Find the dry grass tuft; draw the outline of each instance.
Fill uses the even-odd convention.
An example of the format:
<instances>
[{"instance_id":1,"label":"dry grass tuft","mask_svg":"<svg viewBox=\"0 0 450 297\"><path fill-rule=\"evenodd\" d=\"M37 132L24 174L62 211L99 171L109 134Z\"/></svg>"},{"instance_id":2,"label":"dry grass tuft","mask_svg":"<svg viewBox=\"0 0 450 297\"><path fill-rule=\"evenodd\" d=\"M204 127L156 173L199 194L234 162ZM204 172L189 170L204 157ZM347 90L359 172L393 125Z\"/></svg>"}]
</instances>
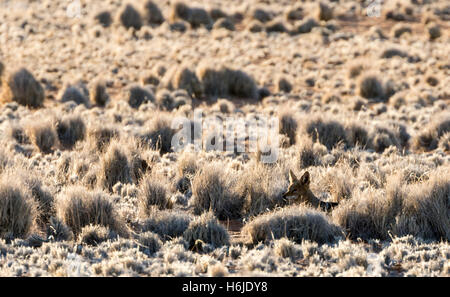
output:
<instances>
[{"instance_id":1,"label":"dry grass tuft","mask_svg":"<svg viewBox=\"0 0 450 297\"><path fill-rule=\"evenodd\" d=\"M105 126L95 125L97 126L90 127L87 134L88 147L99 152L104 152L105 149L109 147L111 140L119 138L119 130L114 127L109 126Z\"/></svg>"},{"instance_id":2,"label":"dry grass tuft","mask_svg":"<svg viewBox=\"0 0 450 297\"><path fill-rule=\"evenodd\" d=\"M197 172L192 181L192 190L193 196L191 201L194 211L194 213L198 215L204 212L212 211L218 218L223 220L227 219L240 218L243 204L243 200L232 190L236 182L236 177L224 167L222 163L212 163L204 166Z\"/></svg>"},{"instance_id":3,"label":"dry grass tuft","mask_svg":"<svg viewBox=\"0 0 450 297\"><path fill-rule=\"evenodd\" d=\"M276 87L277 85L277 92L281 92L290 93L292 90L292 85L290 81L286 78L284 77L280 77L277 82Z\"/></svg>"},{"instance_id":4,"label":"dry grass tuft","mask_svg":"<svg viewBox=\"0 0 450 297\"><path fill-rule=\"evenodd\" d=\"M42 152L46 154L51 153L53 148L57 142L57 135L55 131L53 123L46 121L39 123L31 123L31 122L27 124L27 133L32 143Z\"/></svg>"},{"instance_id":5,"label":"dry grass tuft","mask_svg":"<svg viewBox=\"0 0 450 297\"><path fill-rule=\"evenodd\" d=\"M172 139L176 132L171 126L172 120L171 116L167 114L159 113L150 121L149 126L149 130L141 136L142 141L147 144L153 149L158 151L162 154L172 152Z\"/></svg>"},{"instance_id":6,"label":"dry grass tuft","mask_svg":"<svg viewBox=\"0 0 450 297\"><path fill-rule=\"evenodd\" d=\"M289 138L289 143L290 145L294 145L296 141L298 124L296 119L291 111L290 111L286 109L279 114L279 133L285 135Z\"/></svg>"},{"instance_id":7,"label":"dry grass tuft","mask_svg":"<svg viewBox=\"0 0 450 297\"><path fill-rule=\"evenodd\" d=\"M323 2L320 2L317 8L317 19L321 21L328 21L332 19L333 17L333 9L327 4Z\"/></svg>"},{"instance_id":8,"label":"dry grass tuft","mask_svg":"<svg viewBox=\"0 0 450 297\"><path fill-rule=\"evenodd\" d=\"M155 2L150 0L145 2L144 9L145 14L144 15L144 20L148 23L152 25L161 25L165 20L163 15L159 7L154 3Z\"/></svg>"},{"instance_id":9,"label":"dry grass tuft","mask_svg":"<svg viewBox=\"0 0 450 297\"><path fill-rule=\"evenodd\" d=\"M282 195L287 185L287 180L282 168L278 167L272 168L260 163L254 162L246 167L243 172L238 178L235 190L244 201L243 209L245 214L249 216L255 216L273 209L278 206L283 206L286 202L282 199Z\"/></svg>"},{"instance_id":10,"label":"dry grass tuft","mask_svg":"<svg viewBox=\"0 0 450 297\"><path fill-rule=\"evenodd\" d=\"M58 217L68 226L69 226L75 235L80 234L82 228L91 224L94 225L101 225L106 227L120 235L126 237L128 232L121 217L117 212L110 196L103 192L99 191L89 191L85 188L79 186L66 188L57 198L56 207Z\"/></svg>"},{"instance_id":11,"label":"dry grass tuft","mask_svg":"<svg viewBox=\"0 0 450 297\"><path fill-rule=\"evenodd\" d=\"M390 239L391 235L400 236L410 234L424 239L439 240L450 240L450 230L448 209L450 204L448 198L450 194L450 183L447 176L441 172L437 172L426 181L408 185L402 184L401 174L389 178L384 192L374 191L357 191L350 200L343 202L333 213L333 220L344 228L351 239L361 238L367 240L372 238L386 240Z\"/></svg>"},{"instance_id":12,"label":"dry grass tuft","mask_svg":"<svg viewBox=\"0 0 450 297\"><path fill-rule=\"evenodd\" d=\"M330 150L337 145L341 143L347 144L346 136L346 132L342 124L336 120L329 119L325 119L324 117L317 116L310 119L308 119L304 127L306 133L312 138L313 142L319 141L320 143L324 145Z\"/></svg>"},{"instance_id":13,"label":"dry grass tuft","mask_svg":"<svg viewBox=\"0 0 450 297\"><path fill-rule=\"evenodd\" d=\"M56 121L56 132L60 143L63 148L67 149L71 149L76 143L76 142L84 140L86 132L86 128L84 122L80 116L70 115L71 116L66 116Z\"/></svg>"},{"instance_id":14,"label":"dry grass tuft","mask_svg":"<svg viewBox=\"0 0 450 297\"><path fill-rule=\"evenodd\" d=\"M138 193L139 205L140 211L143 217L149 216L152 212L152 207L156 206L160 209L169 209L173 207L172 203L169 198L167 192L167 185L161 182L161 180L156 178L152 175L146 175L140 183L139 194Z\"/></svg>"},{"instance_id":15,"label":"dry grass tuft","mask_svg":"<svg viewBox=\"0 0 450 297\"><path fill-rule=\"evenodd\" d=\"M54 217L51 217L46 231L47 239L51 241L69 241L73 239L73 233L67 225L58 218Z\"/></svg>"},{"instance_id":16,"label":"dry grass tuft","mask_svg":"<svg viewBox=\"0 0 450 297\"><path fill-rule=\"evenodd\" d=\"M92 246L96 246L111 239L116 236L114 236L114 235L107 227L99 225L90 225L83 227L78 237L78 242L88 245Z\"/></svg>"},{"instance_id":17,"label":"dry grass tuft","mask_svg":"<svg viewBox=\"0 0 450 297\"><path fill-rule=\"evenodd\" d=\"M445 113L437 116L422 130L412 139L412 146L415 150L420 151L429 151L433 150L437 148L440 140L442 136L450 131L450 114Z\"/></svg>"},{"instance_id":18,"label":"dry grass tuft","mask_svg":"<svg viewBox=\"0 0 450 297\"><path fill-rule=\"evenodd\" d=\"M138 235L138 240L139 250L144 253L148 255L151 255L157 252L161 249L162 245L162 243L158 235L152 232L145 232Z\"/></svg>"},{"instance_id":19,"label":"dry grass tuft","mask_svg":"<svg viewBox=\"0 0 450 297\"><path fill-rule=\"evenodd\" d=\"M184 231L188 228L191 218L188 214L179 211L169 210L161 211L154 207L148 211L146 218L142 223L142 228L141 228L143 232L149 231L153 232L157 234L164 240L170 240L183 235Z\"/></svg>"},{"instance_id":20,"label":"dry grass tuft","mask_svg":"<svg viewBox=\"0 0 450 297\"><path fill-rule=\"evenodd\" d=\"M273 17L272 17L270 13L263 9L264 8L256 7L251 13L251 17L256 20L257 20L262 23L265 23L271 21Z\"/></svg>"},{"instance_id":21,"label":"dry grass tuft","mask_svg":"<svg viewBox=\"0 0 450 297\"><path fill-rule=\"evenodd\" d=\"M208 29L210 29L212 25L212 20L207 11L201 8L196 7L192 8L182 2L178 1L172 5L169 17L170 22L175 22L181 20L188 22L191 26L191 27L195 29L204 26Z\"/></svg>"},{"instance_id":22,"label":"dry grass tuft","mask_svg":"<svg viewBox=\"0 0 450 297\"><path fill-rule=\"evenodd\" d=\"M376 75L369 74L362 77L361 78L358 84L359 90L359 95L365 98L370 99L382 99L384 95L384 92L382 84Z\"/></svg>"},{"instance_id":23,"label":"dry grass tuft","mask_svg":"<svg viewBox=\"0 0 450 297\"><path fill-rule=\"evenodd\" d=\"M45 96L43 87L41 85L27 69L22 68L18 70L8 73L3 77L2 84L2 89L3 91L1 97L3 102L17 102L18 104L34 108L42 107L44 100Z\"/></svg>"},{"instance_id":24,"label":"dry grass tuft","mask_svg":"<svg viewBox=\"0 0 450 297\"><path fill-rule=\"evenodd\" d=\"M102 11L95 16L95 20L99 23L104 27L109 27L112 23L112 17L110 12L108 11Z\"/></svg>"},{"instance_id":25,"label":"dry grass tuft","mask_svg":"<svg viewBox=\"0 0 450 297\"><path fill-rule=\"evenodd\" d=\"M286 238L281 238L281 239L274 241L274 249L275 253L281 257L286 258L288 258L294 261L302 257L302 252L301 248L292 241Z\"/></svg>"},{"instance_id":26,"label":"dry grass tuft","mask_svg":"<svg viewBox=\"0 0 450 297\"><path fill-rule=\"evenodd\" d=\"M304 134L304 135L300 136L298 140L298 156L297 154L299 168L304 169L313 166L317 166L321 165L321 159L322 155L326 153L327 149L326 147L318 143L313 143L310 136Z\"/></svg>"},{"instance_id":27,"label":"dry grass tuft","mask_svg":"<svg viewBox=\"0 0 450 297\"><path fill-rule=\"evenodd\" d=\"M111 192L114 185L119 182L124 184L131 183L131 168L129 162L129 157L127 153L119 142L112 142L109 146L108 150L105 153L101 158L100 163L100 170L98 178L99 185Z\"/></svg>"},{"instance_id":28,"label":"dry grass tuft","mask_svg":"<svg viewBox=\"0 0 450 297\"><path fill-rule=\"evenodd\" d=\"M198 77L202 84L205 95L213 97L224 97L233 96L241 98L258 98L258 92L257 87L252 77L242 71L230 69L226 67L211 66L204 63L199 66L196 71Z\"/></svg>"},{"instance_id":29,"label":"dry grass tuft","mask_svg":"<svg viewBox=\"0 0 450 297\"><path fill-rule=\"evenodd\" d=\"M120 13L119 18L119 19L121 23L126 29L133 28L136 30L140 30L142 26L142 19L140 13L135 9L133 5L129 4L126 4L124 8L123 7Z\"/></svg>"},{"instance_id":30,"label":"dry grass tuft","mask_svg":"<svg viewBox=\"0 0 450 297\"><path fill-rule=\"evenodd\" d=\"M37 203L37 216L36 220L39 226L45 226L49 222L51 217L55 216L56 212L54 202L54 198L47 188L43 186L41 181L37 177L30 175L25 177L25 181L26 187L30 190L32 195L34 199Z\"/></svg>"},{"instance_id":31,"label":"dry grass tuft","mask_svg":"<svg viewBox=\"0 0 450 297\"><path fill-rule=\"evenodd\" d=\"M105 82L101 81L103 80L98 80L93 84L91 89L90 92L90 100L100 107L104 107L107 103L109 100L109 96L107 92Z\"/></svg>"},{"instance_id":32,"label":"dry grass tuft","mask_svg":"<svg viewBox=\"0 0 450 297\"><path fill-rule=\"evenodd\" d=\"M241 233L249 243L254 244L261 242L268 242L275 239L280 239L285 237L300 244L304 240L309 240L314 241L320 244L332 242L340 235L340 228L329 221L325 213L301 205L299 206L293 206L280 209L257 217L252 220L243 227Z\"/></svg>"},{"instance_id":33,"label":"dry grass tuft","mask_svg":"<svg viewBox=\"0 0 450 297\"><path fill-rule=\"evenodd\" d=\"M439 148L443 150L445 152L450 152L450 132L448 132L444 134L440 137L439 146Z\"/></svg>"},{"instance_id":34,"label":"dry grass tuft","mask_svg":"<svg viewBox=\"0 0 450 297\"><path fill-rule=\"evenodd\" d=\"M191 222L186 230L183 235L184 240L187 242L189 249L192 249L197 241L201 241L205 243L209 244L215 247L220 247L225 245L229 245L230 240L228 233L224 227L220 224L212 212L207 212L196 218Z\"/></svg>"},{"instance_id":35,"label":"dry grass tuft","mask_svg":"<svg viewBox=\"0 0 450 297\"><path fill-rule=\"evenodd\" d=\"M78 105L82 104L86 106L86 107L90 107L89 94L88 90L84 88L86 87L81 83L78 83L74 85L68 85L65 89L60 98L61 98L60 101L64 103L67 102L72 101Z\"/></svg>"},{"instance_id":36,"label":"dry grass tuft","mask_svg":"<svg viewBox=\"0 0 450 297\"><path fill-rule=\"evenodd\" d=\"M38 217L38 206L36 202L33 198L32 193L12 175L3 175L0 179L0 237L8 240L19 237L21 238L25 237L33 231L36 227L36 221Z\"/></svg>"},{"instance_id":37,"label":"dry grass tuft","mask_svg":"<svg viewBox=\"0 0 450 297\"><path fill-rule=\"evenodd\" d=\"M403 201L402 210L397 215L393 229L393 233L398 236L411 235L425 239L450 241L450 214L448 210L450 209L450 181L448 177L448 172L442 171L438 171L425 182L413 184L407 187L406 191L407 195Z\"/></svg>"},{"instance_id":38,"label":"dry grass tuft","mask_svg":"<svg viewBox=\"0 0 450 297\"><path fill-rule=\"evenodd\" d=\"M132 85L128 90L128 104L133 108L138 108L143 104L150 101L150 102L154 102L155 100L154 96L151 90L136 85Z\"/></svg>"}]
</instances>

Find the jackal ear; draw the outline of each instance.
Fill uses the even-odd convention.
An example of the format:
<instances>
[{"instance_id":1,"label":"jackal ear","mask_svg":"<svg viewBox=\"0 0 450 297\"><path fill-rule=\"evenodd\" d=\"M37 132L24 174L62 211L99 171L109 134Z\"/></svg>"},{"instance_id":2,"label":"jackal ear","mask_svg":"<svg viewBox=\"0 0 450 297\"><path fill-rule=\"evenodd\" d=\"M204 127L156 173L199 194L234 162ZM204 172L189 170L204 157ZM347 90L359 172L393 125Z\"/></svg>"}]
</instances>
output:
<instances>
[{"instance_id":1,"label":"jackal ear","mask_svg":"<svg viewBox=\"0 0 450 297\"><path fill-rule=\"evenodd\" d=\"M310 175L308 171L306 171L303 175L300 180L302 184L309 184L310 182Z\"/></svg>"},{"instance_id":2,"label":"jackal ear","mask_svg":"<svg viewBox=\"0 0 450 297\"><path fill-rule=\"evenodd\" d=\"M289 171L289 179L290 183L294 183L294 182L298 181L297 178L291 169Z\"/></svg>"}]
</instances>

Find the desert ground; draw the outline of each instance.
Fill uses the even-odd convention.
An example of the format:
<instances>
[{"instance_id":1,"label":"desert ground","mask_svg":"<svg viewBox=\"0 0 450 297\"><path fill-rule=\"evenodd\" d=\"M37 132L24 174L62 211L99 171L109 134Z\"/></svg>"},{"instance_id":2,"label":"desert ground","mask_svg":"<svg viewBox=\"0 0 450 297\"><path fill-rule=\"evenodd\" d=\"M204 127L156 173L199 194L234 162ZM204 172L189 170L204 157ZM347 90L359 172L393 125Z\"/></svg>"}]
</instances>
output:
<instances>
[{"instance_id":1,"label":"desert ground","mask_svg":"<svg viewBox=\"0 0 450 297\"><path fill-rule=\"evenodd\" d=\"M340 0L329 1L251 0L172 1L0 0L0 276L450 276L450 6L448 1L418 0L370 1Z\"/></svg>"}]
</instances>

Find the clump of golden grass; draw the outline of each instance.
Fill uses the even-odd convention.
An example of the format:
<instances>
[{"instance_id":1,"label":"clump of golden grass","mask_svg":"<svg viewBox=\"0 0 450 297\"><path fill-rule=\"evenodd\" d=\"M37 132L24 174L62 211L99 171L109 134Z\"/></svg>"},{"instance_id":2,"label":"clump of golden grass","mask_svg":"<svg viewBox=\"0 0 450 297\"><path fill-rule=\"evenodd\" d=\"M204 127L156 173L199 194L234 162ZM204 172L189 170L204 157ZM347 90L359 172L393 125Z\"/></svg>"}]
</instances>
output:
<instances>
[{"instance_id":1,"label":"clump of golden grass","mask_svg":"<svg viewBox=\"0 0 450 297\"><path fill-rule=\"evenodd\" d=\"M57 214L67 226L69 226L75 235L79 235L83 227L87 226L91 224L96 225L101 225L107 227L111 230L122 236L127 236L128 232L121 217L117 212L110 196L103 192L99 191L89 191L85 188L78 186L66 188L57 198L56 203Z\"/></svg>"},{"instance_id":2,"label":"clump of golden grass","mask_svg":"<svg viewBox=\"0 0 450 297\"><path fill-rule=\"evenodd\" d=\"M384 50L380 57L382 58L389 59L395 57L399 57L403 58L409 56L405 52L396 48L389 48L385 50Z\"/></svg>"},{"instance_id":3,"label":"clump of golden grass","mask_svg":"<svg viewBox=\"0 0 450 297\"><path fill-rule=\"evenodd\" d=\"M45 226L49 221L51 217L55 216L56 212L54 202L54 198L47 188L43 186L41 180L34 176L30 175L25 177L25 181L26 187L30 190L33 197L37 204L37 214L36 221L39 226Z\"/></svg>"},{"instance_id":4,"label":"clump of golden grass","mask_svg":"<svg viewBox=\"0 0 450 297\"><path fill-rule=\"evenodd\" d=\"M284 208L268 213L256 217L245 225L241 231L241 233L249 243L254 244L261 242L268 242L272 240L280 239L285 237L300 244L303 240L310 240L321 244L335 241L335 239L341 235L340 228L331 222L327 217L325 213L301 205L299 206L292 206Z\"/></svg>"},{"instance_id":5,"label":"clump of golden grass","mask_svg":"<svg viewBox=\"0 0 450 297\"><path fill-rule=\"evenodd\" d=\"M287 185L286 178L282 168L277 167L273 168L257 162L253 162L247 166L238 178L235 191L244 201L243 209L245 214L249 216L255 216L275 208L275 207L284 205L285 203L282 198L282 195Z\"/></svg>"},{"instance_id":6,"label":"clump of golden grass","mask_svg":"<svg viewBox=\"0 0 450 297\"><path fill-rule=\"evenodd\" d=\"M412 34L412 30L410 26L399 23L393 26L391 31L393 36L393 37L398 38L407 33L410 34Z\"/></svg>"},{"instance_id":7,"label":"clump of golden grass","mask_svg":"<svg viewBox=\"0 0 450 297\"><path fill-rule=\"evenodd\" d=\"M112 142L109 146L108 150L104 154L101 158L100 163L100 170L98 178L99 185L111 192L114 185L119 182L125 184L131 182L131 170L129 162L129 157L119 142Z\"/></svg>"},{"instance_id":8,"label":"clump of golden grass","mask_svg":"<svg viewBox=\"0 0 450 297\"><path fill-rule=\"evenodd\" d=\"M167 72L162 80L166 82L166 86L170 89L181 89L186 90L189 95L194 98L201 98L203 95L203 87L194 71L193 71L186 66L182 66L174 68L170 71Z\"/></svg>"},{"instance_id":9,"label":"clump of golden grass","mask_svg":"<svg viewBox=\"0 0 450 297\"><path fill-rule=\"evenodd\" d=\"M433 23L429 25L428 24L427 28L430 40L434 40L438 38L442 35L440 26L437 24Z\"/></svg>"},{"instance_id":10,"label":"clump of golden grass","mask_svg":"<svg viewBox=\"0 0 450 297\"><path fill-rule=\"evenodd\" d=\"M317 166L321 165L321 159L322 155L326 153L327 148L319 143L314 143L308 135L304 134L299 137L298 142L298 156L297 154L299 168L305 169L312 166Z\"/></svg>"},{"instance_id":11,"label":"clump of golden grass","mask_svg":"<svg viewBox=\"0 0 450 297\"><path fill-rule=\"evenodd\" d=\"M152 25L161 25L164 21L165 20L163 15L159 7L154 3L155 2L150 0L145 2L144 7L144 20L148 23Z\"/></svg>"},{"instance_id":12,"label":"clump of golden grass","mask_svg":"<svg viewBox=\"0 0 450 297\"><path fill-rule=\"evenodd\" d=\"M162 182L153 175L146 175L141 182L140 185L138 197L139 201L139 206L141 214L145 217L150 215L152 211L152 207L156 206L160 209L165 209L172 208L172 202L169 200L167 192L167 185Z\"/></svg>"},{"instance_id":13,"label":"clump of golden grass","mask_svg":"<svg viewBox=\"0 0 450 297\"><path fill-rule=\"evenodd\" d=\"M406 146L410 137L404 126L400 125L393 125L389 124L378 124L372 128L369 134L370 142L369 146L377 152L380 153L391 146L396 146L399 150Z\"/></svg>"},{"instance_id":14,"label":"clump of golden grass","mask_svg":"<svg viewBox=\"0 0 450 297\"><path fill-rule=\"evenodd\" d=\"M82 81L80 81L75 84L68 84L60 96L60 101L64 103L67 102L72 101L76 104L78 105L82 104L86 106L86 107L90 107L89 92L88 90Z\"/></svg>"},{"instance_id":15,"label":"clump of golden grass","mask_svg":"<svg viewBox=\"0 0 450 297\"><path fill-rule=\"evenodd\" d=\"M78 236L78 242L88 245L92 246L96 246L110 239L115 236L111 233L111 232L108 227L103 226L99 225L88 225L84 227L81 230L80 234Z\"/></svg>"},{"instance_id":16,"label":"clump of golden grass","mask_svg":"<svg viewBox=\"0 0 450 297\"><path fill-rule=\"evenodd\" d=\"M218 20L223 18L227 18L228 16L226 12L225 12L221 9L217 7L212 7L214 8L209 9L208 13L214 22Z\"/></svg>"},{"instance_id":17,"label":"clump of golden grass","mask_svg":"<svg viewBox=\"0 0 450 297\"><path fill-rule=\"evenodd\" d=\"M143 233L139 234L137 240L139 246L139 250L146 254L151 255L155 253L161 249L162 243L157 234L148 231Z\"/></svg>"},{"instance_id":18,"label":"clump of golden grass","mask_svg":"<svg viewBox=\"0 0 450 297\"><path fill-rule=\"evenodd\" d=\"M240 217L243 204L243 200L233 191L234 184L236 183L236 176L233 176L231 172L224 168L222 163L216 163L218 162L205 165L197 172L192 181L192 190L193 196L191 201L194 211L194 213L198 215L204 212L212 211L219 219L231 219Z\"/></svg>"},{"instance_id":19,"label":"clump of golden grass","mask_svg":"<svg viewBox=\"0 0 450 297\"><path fill-rule=\"evenodd\" d=\"M444 134L440 137L439 144L439 148L440 148L445 152L450 152L450 132L448 132Z\"/></svg>"},{"instance_id":20,"label":"clump of golden grass","mask_svg":"<svg viewBox=\"0 0 450 297\"><path fill-rule=\"evenodd\" d=\"M10 72L5 75L2 80L2 93L1 98L3 102L17 102L18 104L34 108L42 107L44 101L45 95L44 90L39 81L37 81L33 75L25 68L21 68Z\"/></svg>"},{"instance_id":21,"label":"clump of golden grass","mask_svg":"<svg viewBox=\"0 0 450 297\"><path fill-rule=\"evenodd\" d=\"M269 33L283 33L288 32L288 30L282 21L278 20L274 20L266 24L265 29L266 32Z\"/></svg>"},{"instance_id":22,"label":"clump of golden grass","mask_svg":"<svg viewBox=\"0 0 450 297\"><path fill-rule=\"evenodd\" d=\"M199 168L196 157L193 153L185 152L181 154L181 155L177 161L177 177L176 188L182 193L186 193L191 187L191 181L195 174Z\"/></svg>"},{"instance_id":23,"label":"clump of golden grass","mask_svg":"<svg viewBox=\"0 0 450 297\"><path fill-rule=\"evenodd\" d=\"M8 135L18 143L21 144L29 144L31 143L30 139L26 133L25 129L24 128L21 124L13 124L8 127L7 134Z\"/></svg>"},{"instance_id":24,"label":"clump of golden grass","mask_svg":"<svg viewBox=\"0 0 450 297\"><path fill-rule=\"evenodd\" d=\"M274 241L274 249L276 254L284 258L288 258L294 261L302 257L302 252L301 248L292 241L286 238L282 238Z\"/></svg>"},{"instance_id":25,"label":"clump of golden grass","mask_svg":"<svg viewBox=\"0 0 450 297\"><path fill-rule=\"evenodd\" d=\"M87 138L90 148L100 152L103 152L109 145L112 139L120 138L119 130L112 126L94 125L96 126L91 126L88 130L87 134Z\"/></svg>"},{"instance_id":26,"label":"clump of golden grass","mask_svg":"<svg viewBox=\"0 0 450 297\"><path fill-rule=\"evenodd\" d=\"M426 181L406 186L405 195L402 205L402 210L397 215L393 231L393 235L402 236L408 234L425 239L450 241L450 216L449 212L450 204L450 181L448 176L448 172L442 170L438 170Z\"/></svg>"},{"instance_id":27,"label":"clump of golden grass","mask_svg":"<svg viewBox=\"0 0 450 297\"><path fill-rule=\"evenodd\" d=\"M296 142L298 124L296 119L291 111L285 109L280 112L279 116L279 133L285 135L289 138L289 144L293 146Z\"/></svg>"},{"instance_id":28,"label":"clump of golden grass","mask_svg":"<svg viewBox=\"0 0 450 297\"><path fill-rule=\"evenodd\" d=\"M258 7L254 9L253 10L251 13L251 17L256 20L257 20L262 23L265 23L271 21L273 17L272 18L271 14L262 8L260 7Z\"/></svg>"},{"instance_id":29,"label":"clump of golden grass","mask_svg":"<svg viewBox=\"0 0 450 297\"><path fill-rule=\"evenodd\" d=\"M317 141L326 146L329 150L341 143L347 144L346 136L346 132L343 126L339 121L331 119L326 119L322 116L316 116L307 120L307 121L304 127L305 132L312 138L313 142Z\"/></svg>"},{"instance_id":30,"label":"clump of golden grass","mask_svg":"<svg viewBox=\"0 0 450 297\"><path fill-rule=\"evenodd\" d=\"M208 270L209 276L214 277L226 277L228 274L229 273L227 267L226 267L221 263L216 263L216 264L208 266Z\"/></svg>"},{"instance_id":31,"label":"clump of golden grass","mask_svg":"<svg viewBox=\"0 0 450 297\"><path fill-rule=\"evenodd\" d=\"M63 148L70 149L76 144L76 142L84 140L86 131L86 129L83 119L78 115L70 115L57 120L55 125L56 127L56 132L60 143Z\"/></svg>"},{"instance_id":32,"label":"clump of golden grass","mask_svg":"<svg viewBox=\"0 0 450 297\"><path fill-rule=\"evenodd\" d=\"M109 100L109 96L107 92L105 83L101 80L97 80L92 86L90 92L90 100L100 107L104 107Z\"/></svg>"},{"instance_id":33,"label":"clump of golden grass","mask_svg":"<svg viewBox=\"0 0 450 297\"><path fill-rule=\"evenodd\" d=\"M170 22L175 22L181 20L188 22L192 28L196 29L202 26L204 26L210 30L212 24L212 20L208 13L205 9L197 7L192 8L188 6L183 2L177 1L172 5L169 17Z\"/></svg>"},{"instance_id":34,"label":"clump of golden grass","mask_svg":"<svg viewBox=\"0 0 450 297\"><path fill-rule=\"evenodd\" d=\"M296 29L294 29L293 33L302 34L308 33L312 31L312 29L319 26L319 25L315 19L313 18L308 18L301 22Z\"/></svg>"},{"instance_id":35,"label":"clump of golden grass","mask_svg":"<svg viewBox=\"0 0 450 297\"><path fill-rule=\"evenodd\" d=\"M262 32L264 28L264 25L260 22L256 20L254 20L249 22L248 23L246 27L246 28L249 32L254 33Z\"/></svg>"},{"instance_id":36,"label":"clump of golden grass","mask_svg":"<svg viewBox=\"0 0 450 297\"><path fill-rule=\"evenodd\" d=\"M171 128L171 123L172 119L169 114L162 113L158 113L156 117L151 120L149 124L149 130L141 136L143 142L148 144L153 149L158 150L161 154L165 154L172 151L172 139L175 134L175 130Z\"/></svg>"},{"instance_id":37,"label":"clump of golden grass","mask_svg":"<svg viewBox=\"0 0 450 297\"><path fill-rule=\"evenodd\" d=\"M133 108L138 108L143 104L150 101L150 102L154 102L155 100L154 96L151 90L137 85L132 85L128 90L128 104Z\"/></svg>"},{"instance_id":38,"label":"clump of golden grass","mask_svg":"<svg viewBox=\"0 0 450 297\"><path fill-rule=\"evenodd\" d=\"M225 17L227 18L221 18L216 21L213 26L213 29L218 29L222 28L231 31L235 31L235 25L233 21L229 18Z\"/></svg>"},{"instance_id":39,"label":"clump of golden grass","mask_svg":"<svg viewBox=\"0 0 450 297\"><path fill-rule=\"evenodd\" d=\"M276 84L277 90L278 92L282 92L289 93L292 91L292 85L290 81L285 77L279 77Z\"/></svg>"},{"instance_id":40,"label":"clump of golden grass","mask_svg":"<svg viewBox=\"0 0 450 297\"><path fill-rule=\"evenodd\" d=\"M450 113L444 113L437 116L423 129L412 139L412 147L416 150L421 151L430 151L436 149L442 136L450 131Z\"/></svg>"},{"instance_id":41,"label":"clump of golden grass","mask_svg":"<svg viewBox=\"0 0 450 297\"><path fill-rule=\"evenodd\" d=\"M73 239L73 233L70 229L63 221L56 217L51 217L46 231L47 239L51 241L69 241Z\"/></svg>"},{"instance_id":42,"label":"clump of golden grass","mask_svg":"<svg viewBox=\"0 0 450 297\"><path fill-rule=\"evenodd\" d=\"M316 11L317 19L323 21L328 21L332 19L333 17L333 8L331 7L327 4L323 2L320 2L317 7L317 13Z\"/></svg>"},{"instance_id":43,"label":"clump of golden grass","mask_svg":"<svg viewBox=\"0 0 450 297\"><path fill-rule=\"evenodd\" d=\"M333 220L342 227L350 238L354 239L361 238L365 240L375 238L386 240L390 238L391 234L399 236L410 234L426 239L439 240L449 240L450 236L449 216L447 210L449 206L448 196L450 192L450 183L447 176L442 172L438 172L425 181L408 185L402 185L401 175L390 177L386 186L385 193L379 191L369 190L364 192L358 191L352 194L352 198L340 204L333 213Z\"/></svg>"},{"instance_id":44,"label":"clump of golden grass","mask_svg":"<svg viewBox=\"0 0 450 297\"><path fill-rule=\"evenodd\" d=\"M0 179L0 238L11 239L19 237L25 237L36 229L36 221L38 217L38 206L31 193L26 186L20 183L17 178L10 174L3 174Z\"/></svg>"},{"instance_id":45,"label":"clump of golden grass","mask_svg":"<svg viewBox=\"0 0 450 297\"><path fill-rule=\"evenodd\" d=\"M235 109L235 105L230 101L228 99L222 98L218 100L217 101L216 105L218 110L222 113L229 114L227 113L232 113Z\"/></svg>"},{"instance_id":46,"label":"clump of golden grass","mask_svg":"<svg viewBox=\"0 0 450 297\"><path fill-rule=\"evenodd\" d=\"M191 218L189 215L183 212L172 210L165 210L161 211L156 207L152 207L146 212L146 216L144 220L141 225L142 232L150 231L155 233L159 235L163 240L170 240L183 235L184 231L188 228Z\"/></svg>"},{"instance_id":47,"label":"clump of golden grass","mask_svg":"<svg viewBox=\"0 0 450 297\"><path fill-rule=\"evenodd\" d=\"M369 74L362 76L360 80L358 85L359 89L359 95L365 98L370 99L379 99L383 97L384 93L383 87L382 84L378 78L378 77L372 74Z\"/></svg>"},{"instance_id":48,"label":"clump of golden grass","mask_svg":"<svg viewBox=\"0 0 450 297\"><path fill-rule=\"evenodd\" d=\"M347 123L345 127L346 133L346 137L348 145L352 147L359 146L364 148L365 147L370 143L369 133L364 125L360 124L355 121L356 122L351 122Z\"/></svg>"},{"instance_id":49,"label":"clump of golden grass","mask_svg":"<svg viewBox=\"0 0 450 297\"><path fill-rule=\"evenodd\" d=\"M142 26L142 19L140 14L133 5L129 4L126 4L122 9L119 15L119 19L121 23L126 29L133 28L136 30L140 30Z\"/></svg>"},{"instance_id":50,"label":"clump of golden grass","mask_svg":"<svg viewBox=\"0 0 450 297\"><path fill-rule=\"evenodd\" d=\"M258 98L258 89L252 77L240 70L236 70L225 67L221 67L209 64L203 63L196 70L197 75L203 87L205 95L216 97L222 97L233 96L241 98Z\"/></svg>"},{"instance_id":51,"label":"clump of golden grass","mask_svg":"<svg viewBox=\"0 0 450 297\"><path fill-rule=\"evenodd\" d=\"M159 109L165 111L170 111L174 108L175 104L175 101L171 93L166 89L161 89L163 90L159 90L156 95L156 103Z\"/></svg>"},{"instance_id":52,"label":"clump of golden grass","mask_svg":"<svg viewBox=\"0 0 450 297\"><path fill-rule=\"evenodd\" d=\"M210 244L215 247L220 247L225 245L229 245L229 237L228 233L224 227L219 223L217 219L212 212L207 212L196 218L191 222L186 230L183 235L183 239L186 241L189 249L192 249L197 241L200 241L205 243Z\"/></svg>"},{"instance_id":53,"label":"clump of golden grass","mask_svg":"<svg viewBox=\"0 0 450 297\"><path fill-rule=\"evenodd\" d=\"M112 20L111 13L108 11L102 11L95 16L95 20L99 23L104 27L108 27L112 24Z\"/></svg>"},{"instance_id":54,"label":"clump of golden grass","mask_svg":"<svg viewBox=\"0 0 450 297\"><path fill-rule=\"evenodd\" d=\"M27 133L32 143L42 152L46 154L51 152L53 148L57 142L57 135L53 123L48 121L37 123L31 123L31 122L27 124Z\"/></svg>"}]
</instances>

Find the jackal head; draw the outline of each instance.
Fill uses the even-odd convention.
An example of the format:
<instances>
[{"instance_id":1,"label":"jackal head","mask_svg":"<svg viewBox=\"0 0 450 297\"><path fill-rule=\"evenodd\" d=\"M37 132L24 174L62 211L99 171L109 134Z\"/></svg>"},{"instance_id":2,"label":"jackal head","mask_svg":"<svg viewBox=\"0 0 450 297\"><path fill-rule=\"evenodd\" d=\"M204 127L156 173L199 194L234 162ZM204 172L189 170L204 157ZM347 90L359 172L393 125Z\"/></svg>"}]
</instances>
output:
<instances>
[{"instance_id":1,"label":"jackal head","mask_svg":"<svg viewBox=\"0 0 450 297\"><path fill-rule=\"evenodd\" d=\"M307 197L308 191L309 191L310 179L310 175L308 171L305 172L299 180L294 174L291 169L289 172L289 178L290 184L287 191L283 194L283 198L292 199L296 199L302 197Z\"/></svg>"}]
</instances>

